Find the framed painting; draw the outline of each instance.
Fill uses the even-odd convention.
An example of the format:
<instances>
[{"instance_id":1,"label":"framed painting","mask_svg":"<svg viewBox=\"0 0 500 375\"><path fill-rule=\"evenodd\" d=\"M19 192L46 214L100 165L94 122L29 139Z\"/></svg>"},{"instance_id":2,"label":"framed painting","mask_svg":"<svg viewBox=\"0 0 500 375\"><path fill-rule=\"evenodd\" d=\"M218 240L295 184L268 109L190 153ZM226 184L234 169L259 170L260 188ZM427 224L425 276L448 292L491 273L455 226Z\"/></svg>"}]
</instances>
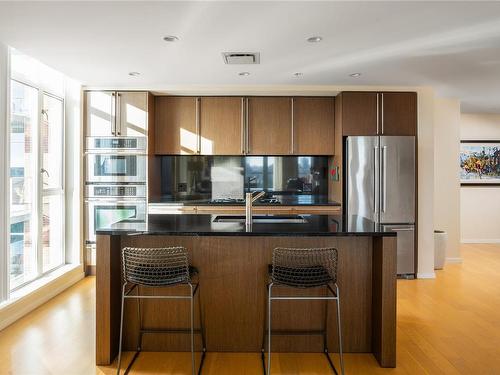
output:
<instances>
[{"instance_id":1,"label":"framed painting","mask_svg":"<svg viewBox=\"0 0 500 375\"><path fill-rule=\"evenodd\" d=\"M500 186L500 141L490 140L461 140L460 159L460 177L461 185L480 186Z\"/></svg>"}]
</instances>

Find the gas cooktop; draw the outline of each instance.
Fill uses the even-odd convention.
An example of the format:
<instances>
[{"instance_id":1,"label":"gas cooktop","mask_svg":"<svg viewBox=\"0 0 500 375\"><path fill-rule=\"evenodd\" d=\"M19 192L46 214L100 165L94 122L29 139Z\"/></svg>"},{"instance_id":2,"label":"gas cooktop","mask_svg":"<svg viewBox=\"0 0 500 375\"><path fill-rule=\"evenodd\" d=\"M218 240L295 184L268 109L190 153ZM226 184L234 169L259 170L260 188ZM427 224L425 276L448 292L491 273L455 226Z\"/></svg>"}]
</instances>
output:
<instances>
[{"instance_id":1,"label":"gas cooktop","mask_svg":"<svg viewBox=\"0 0 500 375\"><path fill-rule=\"evenodd\" d=\"M208 202L211 204L245 204L245 199L243 198L216 198L218 199L213 199ZM254 203L269 204L281 204L281 203L278 199L274 198L261 198L256 202Z\"/></svg>"}]
</instances>

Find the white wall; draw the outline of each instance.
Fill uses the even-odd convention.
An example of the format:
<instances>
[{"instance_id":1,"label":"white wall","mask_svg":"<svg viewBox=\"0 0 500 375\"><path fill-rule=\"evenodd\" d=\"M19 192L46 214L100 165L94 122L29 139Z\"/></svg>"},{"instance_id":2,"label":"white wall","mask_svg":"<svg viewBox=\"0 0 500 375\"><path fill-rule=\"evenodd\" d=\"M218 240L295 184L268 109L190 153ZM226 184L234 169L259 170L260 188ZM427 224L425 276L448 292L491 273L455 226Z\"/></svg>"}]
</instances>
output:
<instances>
[{"instance_id":1,"label":"white wall","mask_svg":"<svg viewBox=\"0 0 500 375\"><path fill-rule=\"evenodd\" d=\"M9 60L8 53L8 47L0 42L0 275L4 275L8 273L8 261L7 248L8 244L7 225L8 221L6 208L8 203L7 198L7 182L8 170L6 162L8 149L5 134L7 134L7 119L8 113L7 109ZM0 302L7 298L8 290L7 280L0 276Z\"/></svg>"},{"instance_id":2,"label":"white wall","mask_svg":"<svg viewBox=\"0 0 500 375\"><path fill-rule=\"evenodd\" d=\"M83 135L82 128L81 108L82 102L81 98L82 94L80 83L65 77L65 204L66 226L65 245L67 250L66 257L66 263L83 264L83 254L81 238L81 202L80 197L82 196L81 187L82 170L81 161L82 139Z\"/></svg>"},{"instance_id":3,"label":"white wall","mask_svg":"<svg viewBox=\"0 0 500 375\"><path fill-rule=\"evenodd\" d=\"M434 278L434 241L433 237L434 225L434 113L435 99L433 89L421 89L416 92L418 92L418 129L417 133L418 141L417 147L418 159L418 205L417 209L418 247L418 267L417 278Z\"/></svg>"},{"instance_id":4,"label":"white wall","mask_svg":"<svg viewBox=\"0 0 500 375\"><path fill-rule=\"evenodd\" d=\"M470 243L493 242L500 242L500 187L462 187L460 195L461 197L461 238L462 242ZM461 119L461 140L500 140L500 114L462 114Z\"/></svg>"},{"instance_id":5,"label":"white wall","mask_svg":"<svg viewBox=\"0 0 500 375\"><path fill-rule=\"evenodd\" d=\"M460 169L458 164L460 148L460 121L461 117L459 100L451 99L435 98L435 108L434 135L435 139L434 184L434 220L435 229L447 231L448 237L448 245L446 251L447 262L461 262L460 247L460 184L459 173Z\"/></svg>"}]
</instances>

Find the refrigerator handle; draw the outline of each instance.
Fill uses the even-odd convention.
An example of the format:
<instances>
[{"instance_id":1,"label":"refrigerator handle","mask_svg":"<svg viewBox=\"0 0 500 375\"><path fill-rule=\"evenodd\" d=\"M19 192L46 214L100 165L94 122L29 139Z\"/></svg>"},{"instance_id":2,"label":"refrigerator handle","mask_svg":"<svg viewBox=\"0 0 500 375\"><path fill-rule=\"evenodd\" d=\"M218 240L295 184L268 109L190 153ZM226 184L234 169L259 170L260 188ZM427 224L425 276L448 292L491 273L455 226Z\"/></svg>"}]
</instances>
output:
<instances>
[{"instance_id":1,"label":"refrigerator handle","mask_svg":"<svg viewBox=\"0 0 500 375\"><path fill-rule=\"evenodd\" d=\"M373 183L374 189L373 188L374 208L374 212L376 215L378 208L377 200L378 196L377 175L378 165L377 167L378 153L378 146L375 146L374 149L373 168L374 167L373 179Z\"/></svg>"},{"instance_id":2,"label":"refrigerator handle","mask_svg":"<svg viewBox=\"0 0 500 375\"><path fill-rule=\"evenodd\" d=\"M382 168L381 172L382 186L381 188L382 192L382 202L381 206L382 208L382 212L386 212L386 178L387 174L386 171L387 161L386 157L387 153L386 152L387 146L383 146L381 149L382 153L382 157L381 164Z\"/></svg>"}]
</instances>

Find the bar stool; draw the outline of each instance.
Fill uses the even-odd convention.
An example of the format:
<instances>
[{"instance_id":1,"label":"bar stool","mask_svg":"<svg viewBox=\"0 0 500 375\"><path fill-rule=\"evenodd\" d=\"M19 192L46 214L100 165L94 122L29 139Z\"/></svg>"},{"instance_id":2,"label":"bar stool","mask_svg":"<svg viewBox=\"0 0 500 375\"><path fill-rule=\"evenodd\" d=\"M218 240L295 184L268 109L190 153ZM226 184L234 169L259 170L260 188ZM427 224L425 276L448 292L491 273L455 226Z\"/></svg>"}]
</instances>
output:
<instances>
[{"instance_id":1,"label":"bar stool","mask_svg":"<svg viewBox=\"0 0 500 375\"><path fill-rule=\"evenodd\" d=\"M266 374L265 351L265 339L267 334L268 355L267 366L267 374L270 375L271 367L271 334L282 335L323 335L324 353L333 372L338 375L337 371L329 355L327 344L328 320L328 300L336 300L337 313L338 338L341 374L344 375L344 368L342 344L339 289L336 283L337 279L338 251L334 248L311 248L307 249L287 248L274 248L273 253L273 261L268 270L269 276L269 282L267 286L268 295L267 312L267 333L266 329L266 323L263 324L264 329L262 347L262 359L264 374ZM325 312L323 328L319 331L288 330L272 331L271 326L271 302L281 300L325 300ZM325 287L326 296L272 296L272 290L274 286L280 286L303 289L310 288Z\"/></svg>"},{"instance_id":2,"label":"bar stool","mask_svg":"<svg viewBox=\"0 0 500 375\"><path fill-rule=\"evenodd\" d=\"M138 347L132 360L125 370L126 375L141 351L142 345L142 338L144 333L187 333L191 335L191 358L192 374L195 375L194 334L201 334L202 344L202 354L198 374L201 372L206 351L200 296L198 292L200 320L200 329L194 329L194 298L200 284L191 282L192 277L198 274L197 269L189 264L188 251L183 247L151 248L140 248L124 247L122 251L122 260L124 284L122 289L119 350L117 374L120 374L122 348L124 305L125 299L130 298L136 299L139 325ZM170 329L143 329L140 304L140 299L190 299L190 328ZM139 287L167 287L187 284L190 289L189 295L140 295ZM136 294L129 294L135 289Z\"/></svg>"}]
</instances>

